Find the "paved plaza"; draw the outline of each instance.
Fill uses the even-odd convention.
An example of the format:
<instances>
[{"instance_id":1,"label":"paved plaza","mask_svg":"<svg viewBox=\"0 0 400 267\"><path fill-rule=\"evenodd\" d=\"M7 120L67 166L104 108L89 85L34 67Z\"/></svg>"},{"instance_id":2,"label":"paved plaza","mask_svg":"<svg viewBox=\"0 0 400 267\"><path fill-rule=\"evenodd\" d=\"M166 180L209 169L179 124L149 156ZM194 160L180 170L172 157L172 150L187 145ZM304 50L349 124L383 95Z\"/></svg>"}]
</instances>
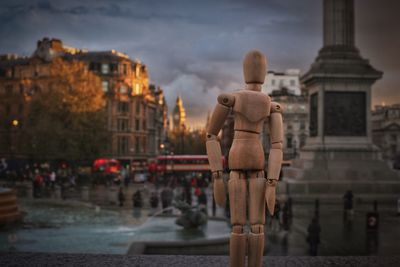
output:
<instances>
[{"instance_id":1,"label":"paved plaza","mask_svg":"<svg viewBox=\"0 0 400 267\"><path fill-rule=\"evenodd\" d=\"M20 202L23 210L27 213L23 224L0 232L0 251L33 252L104 253L122 254L126 253L131 242L146 240L146 234L144 230L147 225L154 210L150 210L145 206L140 213L133 212L130 206L121 208L116 205L109 205L98 208L90 203L71 200L39 199L29 199L23 198ZM379 205L380 227L376 233L366 233L366 214L374 209L372 203L355 203L353 219L347 222L343 221L343 210L340 201L336 204L327 204L322 201L320 205L319 217L321 232L318 255L325 256L360 256L367 255L390 256L399 254L397 240L400 240L400 216L396 216L396 203ZM314 214L314 203L302 204L293 202L293 215L289 230L284 230L275 219L271 222L267 217L266 230L267 235L266 246L266 256L305 256L309 255L307 239L307 228ZM208 237L218 234L228 237L230 232L229 223L212 225L209 221ZM212 214L211 192L208 188L208 213ZM225 210L217 207L216 216L220 218L225 216ZM130 187L129 192L135 192L139 187L143 189L144 185L134 185ZM179 231L179 227L174 225L174 219L167 222ZM153 231L162 232L168 230L164 227ZM197 205L197 198L193 195L193 205Z\"/></svg>"}]
</instances>

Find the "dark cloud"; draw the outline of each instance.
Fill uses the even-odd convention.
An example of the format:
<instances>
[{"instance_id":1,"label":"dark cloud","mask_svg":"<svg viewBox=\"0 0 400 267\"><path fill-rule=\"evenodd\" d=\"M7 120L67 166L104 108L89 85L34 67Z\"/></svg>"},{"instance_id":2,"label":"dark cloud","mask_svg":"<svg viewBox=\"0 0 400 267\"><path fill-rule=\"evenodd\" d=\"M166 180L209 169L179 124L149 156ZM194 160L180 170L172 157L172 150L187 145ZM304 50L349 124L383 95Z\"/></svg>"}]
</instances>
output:
<instances>
[{"instance_id":1,"label":"dark cloud","mask_svg":"<svg viewBox=\"0 0 400 267\"><path fill-rule=\"evenodd\" d=\"M159 84L165 88L169 105L172 107L178 94L183 98L191 125L203 124L208 110L213 108L215 98L221 91L239 89L243 84L241 64L243 56L249 49L258 48L267 54L270 68L276 70L283 70L287 68L300 68L303 72L307 71L322 44L322 0L223 0L219 1L205 0L201 1L173 0L122 1L100 0L93 1L73 0L68 1L60 0L45 1L29 0L15 0L8 4L0 4L0 34L4 37L0 41L0 53L13 52L29 56L33 51L37 40L45 36L59 38L69 45L94 50L105 50L116 49L142 61L148 65L152 82ZM397 0L378 1L374 0L358 0L356 18L357 44L363 56L371 60L373 65L384 72L384 78L373 87L374 103L387 102L400 102L400 94L396 91L399 84L399 42L397 10L400 6Z\"/></svg>"}]
</instances>

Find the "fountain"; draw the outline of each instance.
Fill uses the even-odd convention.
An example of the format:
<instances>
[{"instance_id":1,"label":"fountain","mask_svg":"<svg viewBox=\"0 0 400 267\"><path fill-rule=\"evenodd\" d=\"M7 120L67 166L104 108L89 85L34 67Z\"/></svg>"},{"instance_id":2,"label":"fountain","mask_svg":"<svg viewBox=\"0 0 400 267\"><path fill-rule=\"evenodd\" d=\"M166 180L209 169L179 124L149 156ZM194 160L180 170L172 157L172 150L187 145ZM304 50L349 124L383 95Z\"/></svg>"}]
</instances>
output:
<instances>
[{"instance_id":1,"label":"fountain","mask_svg":"<svg viewBox=\"0 0 400 267\"><path fill-rule=\"evenodd\" d=\"M21 227L6 230L0 233L0 252L12 250L23 252L74 253L119 254L203 254L207 253L214 254L223 254L227 252L228 241L230 228L225 219L212 218L199 229L186 229L174 223L178 217L170 214L163 214L164 210L160 210L148 217L148 211L143 209L141 219L136 219L131 212L115 209L105 209L89 205L83 206L79 203L57 201L53 202L42 200L33 201L26 199L20 199L19 204L23 210L27 212ZM10 243L10 236L15 237ZM169 206L168 210L175 209Z\"/></svg>"},{"instance_id":2,"label":"fountain","mask_svg":"<svg viewBox=\"0 0 400 267\"><path fill-rule=\"evenodd\" d=\"M21 214L19 210L17 205L17 201L16 192L13 190L1 187L0 188L0 226L8 224L18 222L21 218Z\"/></svg>"},{"instance_id":3,"label":"fountain","mask_svg":"<svg viewBox=\"0 0 400 267\"><path fill-rule=\"evenodd\" d=\"M173 204L179 211L180 209L181 215L175 220L176 224L181 226L185 228L184 229L188 230L192 229L196 229L206 224L207 222L207 216L206 211L203 210L198 207L193 207L183 201L177 201Z\"/></svg>"}]
</instances>

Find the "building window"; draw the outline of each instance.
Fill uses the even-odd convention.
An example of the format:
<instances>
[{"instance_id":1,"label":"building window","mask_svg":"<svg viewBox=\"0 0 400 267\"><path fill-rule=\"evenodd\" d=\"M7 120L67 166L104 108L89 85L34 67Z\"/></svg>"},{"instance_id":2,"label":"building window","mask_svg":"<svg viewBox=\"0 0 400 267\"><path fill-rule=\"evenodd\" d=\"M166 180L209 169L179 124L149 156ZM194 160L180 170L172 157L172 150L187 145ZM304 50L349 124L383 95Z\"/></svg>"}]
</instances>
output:
<instances>
[{"instance_id":1,"label":"building window","mask_svg":"<svg viewBox=\"0 0 400 267\"><path fill-rule=\"evenodd\" d=\"M141 94L141 85L139 83L135 83L134 88L134 94L137 95Z\"/></svg>"},{"instance_id":2,"label":"building window","mask_svg":"<svg viewBox=\"0 0 400 267\"><path fill-rule=\"evenodd\" d=\"M130 103L121 101L119 102L118 103L118 112L121 113L125 113L129 112L129 104Z\"/></svg>"},{"instance_id":3,"label":"building window","mask_svg":"<svg viewBox=\"0 0 400 267\"><path fill-rule=\"evenodd\" d=\"M139 115L140 113L140 108L141 104L140 101L137 101L136 104L136 114Z\"/></svg>"},{"instance_id":4,"label":"building window","mask_svg":"<svg viewBox=\"0 0 400 267\"><path fill-rule=\"evenodd\" d=\"M391 141L396 142L397 142L397 135L396 134L392 134L391 137Z\"/></svg>"},{"instance_id":5,"label":"building window","mask_svg":"<svg viewBox=\"0 0 400 267\"><path fill-rule=\"evenodd\" d=\"M142 128L145 132L146 129L146 122L144 119L142 122L143 127Z\"/></svg>"},{"instance_id":6,"label":"building window","mask_svg":"<svg viewBox=\"0 0 400 267\"><path fill-rule=\"evenodd\" d=\"M120 88L120 93L122 94L126 94L128 92L128 88L124 85L123 84Z\"/></svg>"},{"instance_id":7,"label":"building window","mask_svg":"<svg viewBox=\"0 0 400 267\"><path fill-rule=\"evenodd\" d=\"M293 80L290 80L290 86L295 86L295 80L291 79Z\"/></svg>"},{"instance_id":8,"label":"building window","mask_svg":"<svg viewBox=\"0 0 400 267\"><path fill-rule=\"evenodd\" d=\"M271 81L271 85L274 86L275 86L275 79L272 79Z\"/></svg>"},{"instance_id":9,"label":"building window","mask_svg":"<svg viewBox=\"0 0 400 267\"><path fill-rule=\"evenodd\" d=\"M147 143L146 137L143 137L142 150L143 153L146 153L146 149Z\"/></svg>"},{"instance_id":10,"label":"building window","mask_svg":"<svg viewBox=\"0 0 400 267\"><path fill-rule=\"evenodd\" d=\"M118 142L118 154L127 154L129 149L129 140L127 136L119 136L117 140Z\"/></svg>"},{"instance_id":11,"label":"building window","mask_svg":"<svg viewBox=\"0 0 400 267\"><path fill-rule=\"evenodd\" d=\"M109 82L107 81L102 81L102 88L103 92L108 92L109 90Z\"/></svg>"},{"instance_id":12,"label":"building window","mask_svg":"<svg viewBox=\"0 0 400 267\"><path fill-rule=\"evenodd\" d=\"M5 88L7 96L8 95L12 95L13 93L14 88L13 87L12 85L7 85Z\"/></svg>"},{"instance_id":13,"label":"building window","mask_svg":"<svg viewBox=\"0 0 400 267\"><path fill-rule=\"evenodd\" d=\"M293 146L292 142L293 142L292 136L287 136L286 139L287 148L292 148Z\"/></svg>"},{"instance_id":14,"label":"building window","mask_svg":"<svg viewBox=\"0 0 400 267\"><path fill-rule=\"evenodd\" d=\"M139 119L136 119L135 122L135 130L138 131L140 130L140 123Z\"/></svg>"},{"instance_id":15,"label":"building window","mask_svg":"<svg viewBox=\"0 0 400 267\"><path fill-rule=\"evenodd\" d=\"M19 85L20 93L20 94L24 94L25 93L25 89L23 84L21 84Z\"/></svg>"},{"instance_id":16,"label":"building window","mask_svg":"<svg viewBox=\"0 0 400 267\"><path fill-rule=\"evenodd\" d=\"M300 148L301 148L305 145L306 141L306 138L308 138L304 135L301 135L300 138Z\"/></svg>"},{"instance_id":17,"label":"building window","mask_svg":"<svg viewBox=\"0 0 400 267\"><path fill-rule=\"evenodd\" d=\"M127 66L128 68L127 64L123 64L122 67L122 73L125 75L127 75L128 70L127 72Z\"/></svg>"},{"instance_id":18,"label":"building window","mask_svg":"<svg viewBox=\"0 0 400 267\"><path fill-rule=\"evenodd\" d=\"M293 128L291 124L288 124L287 126L287 130L292 130Z\"/></svg>"},{"instance_id":19,"label":"building window","mask_svg":"<svg viewBox=\"0 0 400 267\"><path fill-rule=\"evenodd\" d=\"M102 64L101 65L101 73L104 74L108 74L110 72L110 68L109 64L105 63L104 63Z\"/></svg>"},{"instance_id":20,"label":"building window","mask_svg":"<svg viewBox=\"0 0 400 267\"><path fill-rule=\"evenodd\" d=\"M140 151L139 152L140 149L140 141L139 137L136 137L135 140L135 150L138 154Z\"/></svg>"},{"instance_id":21,"label":"building window","mask_svg":"<svg viewBox=\"0 0 400 267\"><path fill-rule=\"evenodd\" d=\"M94 62L90 62L89 65L89 70L91 71L95 71L96 64Z\"/></svg>"},{"instance_id":22,"label":"building window","mask_svg":"<svg viewBox=\"0 0 400 267\"><path fill-rule=\"evenodd\" d=\"M140 77L140 69L139 65L136 64L135 67L135 75L137 78Z\"/></svg>"},{"instance_id":23,"label":"building window","mask_svg":"<svg viewBox=\"0 0 400 267\"><path fill-rule=\"evenodd\" d=\"M117 122L117 127L118 131L122 131L125 132L129 130L129 120L127 119L118 119Z\"/></svg>"},{"instance_id":24,"label":"building window","mask_svg":"<svg viewBox=\"0 0 400 267\"><path fill-rule=\"evenodd\" d=\"M302 121L300 123L300 130L305 130L305 123L306 122Z\"/></svg>"}]
</instances>

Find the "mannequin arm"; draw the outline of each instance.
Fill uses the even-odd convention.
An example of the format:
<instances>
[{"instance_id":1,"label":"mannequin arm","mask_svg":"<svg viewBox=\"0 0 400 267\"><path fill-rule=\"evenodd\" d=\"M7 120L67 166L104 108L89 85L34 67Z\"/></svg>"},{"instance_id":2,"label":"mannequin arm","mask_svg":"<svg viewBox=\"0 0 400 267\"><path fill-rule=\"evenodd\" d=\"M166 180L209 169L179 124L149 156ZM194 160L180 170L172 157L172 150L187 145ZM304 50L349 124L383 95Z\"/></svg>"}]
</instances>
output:
<instances>
[{"instance_id":1,"label":"mannequin arm","mask_svg":"<svg viewBox=\"0 0 400 267\"><path fill-rule=\"evenodd\" d=\"M217 138L217 136L231 110L234 103L234 97L229 94L221 94L218 98L218 102L213 112L207 131L207 138L206 145L207 153L213 180L213 185L214 197L217 204L221 206L225 204L226 197L226 193L225 186L222 175L223 170L222 161L222 156L220 144Z\"/></svg>"},{"instance_id":2,"label":"mannequin arm","mask_svg":"<svg viewBox=\"0 0 400 267\"><path fill-rule=\"evenodd\" d=\"M276 186L278 181L282 163L283 157L282 146L283 148L283 130L282 111L282 107L277 103L273 102L271 106L271 111L269 127L270 131L270 150L268 162L267 184L266 195L266 200L268 208L270 215L274 213L275 202L276 196Z\"/></svg>"}]
</instances>

